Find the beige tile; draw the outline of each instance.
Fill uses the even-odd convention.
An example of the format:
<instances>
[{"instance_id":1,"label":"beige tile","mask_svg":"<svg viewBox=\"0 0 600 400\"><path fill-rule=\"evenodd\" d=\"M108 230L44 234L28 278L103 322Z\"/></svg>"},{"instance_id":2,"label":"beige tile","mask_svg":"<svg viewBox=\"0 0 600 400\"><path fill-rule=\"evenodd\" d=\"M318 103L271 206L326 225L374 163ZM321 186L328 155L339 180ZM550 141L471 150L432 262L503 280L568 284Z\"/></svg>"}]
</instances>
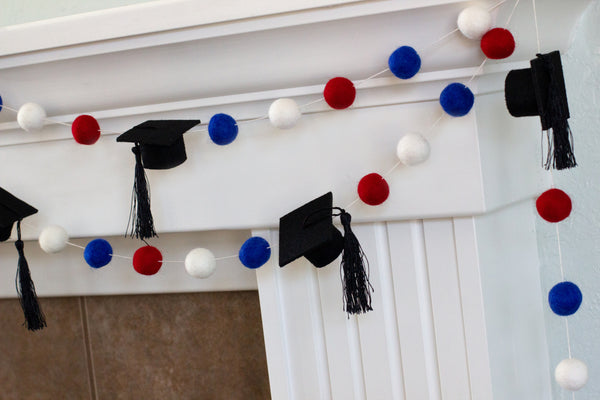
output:
<instances>
[{"instance_id":1,"label":"beige tile","mask_svg":"<svg viewBox=\"0 0 600 400\"><path fill-rule=\"evenodd\" d=\"M270 398L264 345L257 291L247 292L222 292L182 294L96 297L87 297L87 305L92 352L99 399L209 399L246 400Z\"/></svg>"},{"instance_id":2,"label":"beige tile","mask_svg":"<svg viewBox=\"0 0 600 400\"><path fill-rule=\"evenodd\" d=\"M40 303L45 314L48 326L42 330L34 333L27 330L23 324L24 318L18 299L0 299L0 381L2 393L0 397L4 399L32 400L37 399L89 399L90 395L82 325L80 315L79 298L41 298Z\"/></svg>"}]
</instances>

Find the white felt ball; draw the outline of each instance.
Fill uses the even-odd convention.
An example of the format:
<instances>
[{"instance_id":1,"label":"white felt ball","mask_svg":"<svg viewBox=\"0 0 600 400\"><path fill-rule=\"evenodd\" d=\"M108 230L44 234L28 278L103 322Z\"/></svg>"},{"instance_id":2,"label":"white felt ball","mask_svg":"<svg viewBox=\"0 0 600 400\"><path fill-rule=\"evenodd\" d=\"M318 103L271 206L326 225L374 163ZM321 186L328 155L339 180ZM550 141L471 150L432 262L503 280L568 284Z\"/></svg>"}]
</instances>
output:
<instances>
[{"instance_id":1,"label":"white felt ball","mask_svg":"<svg viewBox=\"0 0 600 400\"><path fill-rule=\"evenodd\" d=\"M400 161L405 165L410 166L419 164L425 161L429 158L430 150L430 144L423 136L417 133L408 133L399 140L397 147L397 155Z\"/></svg>"},{"instance_id":2,"label":"white felt ball","mask_svg":"<svg viewBox=\"0 0 600 400\"><path fill-rule=\"evenodd\" d=\"M578 359L572 358L561 360L555 370L555 378L558 384L563 388L572 391L577 391L583 387L584 387L588 380L588 369L585 363Z\"/></svg>"},{"instance_id":3,"label":"white felt ball","mask_svg":"<svg viewBox=\"0 0 600 400\"><path fill-rule=\"evenodd\" d=\"M464 9L459 15L457 21L458 28L464 36L470 39L480 40L484 34L488 32L491 28L493 23L491 14L485 9L477 6L473 6Z\"/></svg>"},{"instance_id":4,"label":"white felt ball","mask_svg":"<svg viewBox=\"0 0 600 400\"><path fill-rule=\"evenodd\" d=\"M271 123L276 127L282 129L287 129L293 127L299 119L301 115L300 109L297 104L293 99L285 98L281 98L272 103L269 109L268 115Z\"/></svg>"},{"instance_id":5,"label":"white felt ball","mask_svg":"<svg viewBox=\"0 0 600 400\"><path fill-rule=\"evenodd\" d=\"M17 115L17 121L20 127L26 131L30 132L39 130L43 127L46 116L45 110L39 105L35 103L24 103L20 108Z\"/></svg>"},{"instance_id":6,"label":"white felt ball","mask_svg":"<svg viewBox=\"0 0 600 400\"><path fill-rule=\"evenodd\" d=\"M187 273L196 278L207 278L215 272L216 268L216 258L210 250L203 248L197 248L190 251L187 255L184 262Z\"/></svg>"},{"instance_id":7,"label":"white felt ball","mask_svg":"<svg viewBox=\"0 0 600 400\"><path fill-rule=\"evenodd\" d=\"M61 251L66 247L69 237L65 229L59 226L52 225L45 228L41 233L39 237L39 244L43 251L47 253L57 253Z\"/></svg>"}]
</instances>

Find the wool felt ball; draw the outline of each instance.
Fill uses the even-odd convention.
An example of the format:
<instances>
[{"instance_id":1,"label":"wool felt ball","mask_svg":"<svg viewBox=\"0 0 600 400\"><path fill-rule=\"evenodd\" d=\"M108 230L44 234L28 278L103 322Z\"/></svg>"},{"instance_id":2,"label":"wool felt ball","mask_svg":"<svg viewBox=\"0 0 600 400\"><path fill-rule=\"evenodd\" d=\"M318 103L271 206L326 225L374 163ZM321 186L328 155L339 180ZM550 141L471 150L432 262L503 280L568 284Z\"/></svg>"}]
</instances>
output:
<instances>
[{"instance_id":1,"label":"wool felt ball","mask_svg":"<svg viewBox=\"0 0 600 400\"><path fill-rule=\"evenodd\" d=\"M147 245L137 249L133 256L133 261L132 261L135 271L143 275L147 275L148 276L156 274L160 269L162 265L162 255L160 251L155 247Z\"/></svg>"},{"instance_id":2,"label":"wool felt ball","mask_svg":"<svg viewBox=\"0 0 600 400\"><path fill-rule=\"evenodd\" d=\"M561 361L555 369L555 379L562 388L572 391L577 391L585 386L589 378L587 365L583 361L573 358L569 358Z\"/></svg>"},{"instance_id":3,"label":"wool felt ball","mask_svg":"<svg viewBox=\"0 0 600 400\"><path fill-rule=\"evenodd\" d=\"M197 248L190 251L185 258L184 265L187 273L194 277L204 279L212 275L216 269L216 260L214 254L210 250L203 248Z\"/></svg>"},{"instance_id":4,"label":"wool felt ball","mask_svg":"<svg viewBox=\"0 0 600 400\"><path fill-rule=\"evenodd\" d=\"M484 54L491 59L503 59L509 57L515 51L515 41L513 36L510 31L502 28L494 28L484 34L481 39L480 46Z\"/></svg>"},{"instance_id":5,"label":"wool felt ball","mask_svg":"<svg viewBox=\"0 0 600 400\"><path fill-rule=\"evenodd\" d=\"M251 269L255 269L260 267L268 261L271 255L271 251L269 243L264 238L255 236L248 239L244 242L239 251L239 259L244 266Z\"/></svg>"},{"instance_id":6,"label":"wool felt ball","mask_svg":"<svg viewBox=\"0 0 600 400\"><path fill-rule=\"evenodd\" d=\"M33 132L39 130L43 127L46 116L45 110L39 105L35 103L25 103L19 108L17 115L17 121L20 127L26 131Z\"/></svg>"},{"instance_id":7,"label":"wool felt ball","mask_svg":"<svg viewBox=\"0 0 600 400\"><path fill-rule=\"evenodd\" d=\"M484 8L476 6L472 6L464 9L458 16L457 23L458 28L464 36L470 39L480 40L486 32L487 33L490 29L493 23L491 13Z\"/></svg>"},{"instance_id":8,"label":"wool felt ball","mask_svg":"<svg viewBox=\"0 0 600 400\"><path fill-rule=\"evenodd\" d=\"M71 128L73 137L76 142L80 144L87 145L91 145L97 142L101 134L99 125L96 119L89 115L79 115L73 122Z\"/></svg>"},{"instance_id":9,"label":"wool felt ball","mask_svg":"<svg viewBox=\"0 0 600 400\"><path fill-rule=\"evenodd\" d=\"M474 95L468 87L460 83L452 83L447 85L442 92L439 101L444 111L448 114L454 117L461 117L467 115L473 106L474 102Z\"/></svg>"},{"instance_id":10,"label":"wool felt ball","mask_svg":"<svg viewBox=\"0 0 600 400\"><path fill-rule=\"evenodd\" d=\"M408 79L417 74L421 66L421 59L415 49L409 46L402 46L395 50L390 56L388 60L389 69L395 76L401 79Z\"/></svg>"},{"instance_id":11,"label":"wool felt ball","mask_svg":"<svg viewBox=\"0 0 600 400\"><path fill-rule=\"evenodd\" d=\"M219 113L212 116L209 122L208 127L209 136L214 143L218 145L228 145L236 139L238 132L238 126L234 118L229 115L223 113Z\"/></svg>"},{"instance_id":12,"label":"wool felt ball","mask_svg":"<svg viewBox=\"0 0 600 400\"><path fill-rule=\"evenodd\" d=\"M430 144L423 136L417 133L408 133L400 139L397 145L397 156L404 165L411 166L419 164L427 160L430 154Z\"/></svg>"},{"instance_id":13,"label":"wool felt ball","mask_svg":"<svg viewBox=\"0 0 600 400\"><path fill-rule=\"evenodd\" d=\"M380 175L376 173L370 173L372 174L365 175L359 182L357 189L359 197L364 203L373 206L382 204L389 197L389 186L385 179Z\"/></svg>"},{"instance_id":14,"label":"wool felt ball","mask_svg":"<svg viewBox=\"0 0 600 400\"><path fill-rule=\"evenodd\" d=\"M286 98L282 98L274 101L271 105L268 112L268 116L271 123L274 126L281 129L289 129L296 125L296 124L300 118L301 114L299 107L293 99Z\"/></svg>"},{"instance_id":15,"label":"wool felt ball","mask_svg":"<svg viewBox=\"0 0 600 400\"><path fill-rule=\"evenodd\" d=\"M88 243L84 250L84 258L87 263L93 268L100 268L106 265L110 262L112 258L112 254L113 250L109 242L103 239L95 239Z\"/></svg>"},{"instance_id":16,"label":"wool felt ball","mask_svg":"<svg viewBox=\"0 0 600 400\"><path fill-rule=\"evenodd\" d=\"M69 237L65 229L59 226L55 225L50 225L43 229L40 235L38 240L40 246L44 252L49 253L57 253L61 251L66 247Z\"/></svg>"},{"instance_id":17,"label":"wool felt ball","mask_svg":"<svg viewBox=\"0 0 600 400\"><path fill-rule=\"evenodd\" d=\"M579 308L582 302L582 293L576 284L568 281L564 281L557 284L551 289L548 295L548 300L550 307L555 314L562 316L566 316L574 314Z\"/></svg>"},{"instance_id":18,"label":"wool felt ball","mask_svg":"<svg viewBox=\"0 0 600 400\"><path fill-rule=\"evenodd\" d=\"M325 100L329 106L335 109L344 109L350 107L354 102L356 95L356 90L353 83L349 79L342 77L336 77L328 81L324 89L323 95Z\"/></svg>"},{"instance_id":19,"label":"wool felt ball","mask_svg":"<svg viewBox=\"0 0 600 400\"><path fill-rule=\"evenodd\" d=\"M3 107L3 101L1 95L0 97L0 111L2 111Z\"/></svg>"},{"instance_id":20,"label":"wool felt ball","mask_svg":"<svg viewBox=\"0 0 600 400\"><path fill-rule=\"evenodd\" d=\"M536 201L536 208L540 216L546 221L554 223L559 222L565 219L570 215L572 208L572 203L570 198L564 191L554 188L548 190L540 195Z\"/></svg>"}]
</instances>

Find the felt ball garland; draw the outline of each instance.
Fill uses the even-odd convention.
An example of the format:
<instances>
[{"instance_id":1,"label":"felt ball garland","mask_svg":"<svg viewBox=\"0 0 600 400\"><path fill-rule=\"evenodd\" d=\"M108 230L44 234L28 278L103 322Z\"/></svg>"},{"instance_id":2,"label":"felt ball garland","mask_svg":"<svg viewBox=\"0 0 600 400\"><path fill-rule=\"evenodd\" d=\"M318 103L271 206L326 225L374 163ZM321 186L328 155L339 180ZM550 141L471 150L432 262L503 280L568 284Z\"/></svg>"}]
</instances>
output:
<instances>
[{"instance_id":1,"label":"felt ball garland","mask_svg":"<svg viewBox=\"0 0 600 400\"><path fill-rule=\"evenodd\" d=\"M472 6L464 9L459 15L457 21L457 27L464 36L470 39L479 40L482 38L485 33L489 31L492 25L492 17L489 11L479 6Z\"/></svg>"},{"instance_id":2,"label":"felt ball garland","mask_svg":"<svg viewBox=\"0 0 600 400\"><path fill-rule=\"evenodd\" d=\"M413 166L424 162L429 158L430 152L430 144L423 136L417 133L408 133L401 138L397 144L396 153L399 160L406 166Z\"/></svg>"},{"instance_id":3,"label":"felt ball garland","mask_svg":"<svg viewBox=\"0 0 600 400\"><path fill-rule=\"evenodd\" d=\"M344 109L350 107L354 102L356 95L356 90L353 83L349 79L342 77L336 77L328 81L324 89L323 95L324 99L329 106L335 109Z\"/></svg>"},{"instance_id":4,"label":"felt ball garland","mask_svg":"<svg viewBox=\"0 0 600 400\"><path fill-rule=\"evenodd\" d=\"M88 243L84 250L84 258L90 267L95 268L100 268L108 264L112 259L112 248L109 242L103 239L95 239Z\"/></svg>"},{"instance_id":5,"label":"felt ball garland","mask_svg":"<svg viewBox=\"0 0 600 400\"><path fill-rule=\"evenodd\" d=\"M484 34L481 39L480 46L485 56L491 59L503 59L509 57L515 51L515 41L513 35L507 29L499 28L495 28Z\"/></svg>"},{"instance_id":6,"label":"felt ball garland","mask_svg":"<svg viewBox=\"0 0 600 400\"><path fill-rule=\"evenodd\" d=\"M269 108L268 115L270 121L272 125L280 129L288 129L294 127L300 118L301 114L299 107L293 99L286 98L282 98L274 101Z\"/></svg>"},{"instance_id":7,"label":"felt ball garland","mask_svg":"<svg viewBox=\"0 0 600 400\"><path fill-rule=\"evenodd\" d=\"M46 117L46 113L44 109L39 105L35 103L30 102L22 105L19 109L17 115L17 122L21 128L28 132L34 132L39 130L43 127Z\"/></svg>"},{"instance_id":8,"label":"felt ball garland","mask_svg":"<svg viewBox=\"0 0 600 400\"><path fill-rule=\"evenodd\" d=\"M385 179L380 175L376 173L370 173L362 178L359 182L357 189L359 197L365 204L373 206L382 204L389 197L389 186Z\"/></svg>"},{"instance_id":9,"label":"felt ball garland","mask_svg":"<svg viewBox=\"0 0 600 400\"><path fill-rule=\"evenodd\" d=\"M208 132L211 139L216 145L226 145L232 143L236 139L238 132L238 126L234 118L229 115L223 113L219 113L212 116L208 125Z\"/></svg>"},{"instance_id":10,"label":"felt ball garland","mask_svg":"<svg viewBox=\"0 0 600 400\"><path fill-rule=\"evenodd\" d=\"M262 237L255 236L246 240L241 247L238 255L241 263L246 267L250 269L255 269L260 267L268 261L271 255L271 251L269 243Z\"/></svg>"},{"instance_id":11,"label":"felt ball garland","mask_svg":"<svg viewBox=\"0 0 600 400\"><path fill-rule=\"evenodd\" d=\"M460 83L451 83L445 87L440 96L440 103L444 111L449 115L456 117L461 117L467 115L473 106L474 102L474 95L468 87Z\"/></svg>"},{"instance_id":12,"label":"felt ball garland","mask_svg":"<svg viewBox=\"0 0 600 400\"><path fill-rule=\"evenodd\" d=\"M409 79L416 75L421 66L421 59L415 49L409 46L402 46L395 50L390 56L388 60L389 69L395 76L401 79Z\"/></svg>"},{"instance_id":13,"label":"felt ball garland","mask_svg":"<svg viewBox=\"0 0 600 400\"><path fill-rule=\"evenodd\" d=\"M574 314L579 308L582 302L582 293L577 285L568 281L557 283L550 291L548 297L548 301L551 308L554 313L561 316L566 316Z\"/></svg>"},{"instance_id":14,"label":"felt ball garland","mask_svg":"<svg viewBox=\"0 0 600 400\"><path fill-rule=\"evenodd\" d=\"M57 253L63 250L67 245L69 238L68 234L64 228L56 225L52 225L45 228L41 233L38 238L39 244L43 251L47 253Z\"/></svg>"},{"instance_id":15,"label":"felt ball garland","mask_svg":"<svg viewBox=\"0 0 600 400\"><path fill-rule=\"evenodd\" d=\"M546 191L540 195L536 201L536 208L540 216L545 220L552 223L560 222L565 219L570 215L572 208L572 203L570 197L563 191L559 189L553 188Z\"/></svg>"},{"instance_id":16,"label":"felt ball garland","mask_svg":"<svg viewBox=\"0 0 600 400\"><path fill-rule=\"evenodd\" d=\"M73 137L76 142L80 144L87 145L91 145L97 142L101 135L100 128L99 124L95 118L89 115L79 115L73 122L71 128Z\"/></svg>"},{"instance_id":17,"label":"felt ball garland","mask_svg":"<svg viewBox=\"0 0 600 400\"><path fill-rule=\"evenodd\" d=\"M162 255L160 251L155 247L147 245L139 248L134 254L132 262L133 264L134 270L140 274L148 276L156 274L160 269L162 265Z\"/></svg>"},{"instance_id":18,"label":"felt ball garland","mask_svg":"<svg viewBox=\"0 0 600 400\"><path fill-rule=\"evenodd\" d=\"M587 365L581 360L574 358L569 358L561 361L555 369L555 379L560 386L565 389L571 391L577 391L585 386L589 378Z\"/></svg>"},{"instance_id":19,"label":"felt ball garland","mask_svg":"<svg viewBox=\"0 0 600 400\"><path fill-rule=\"evenodd\" d=\"M202 279L207 278L215 272L216 268L216 259L214 255L210 250L203 248L197 248L190 251L186 256L184 264L187 273L193 277Z\"/></svg>"}]
</instances>

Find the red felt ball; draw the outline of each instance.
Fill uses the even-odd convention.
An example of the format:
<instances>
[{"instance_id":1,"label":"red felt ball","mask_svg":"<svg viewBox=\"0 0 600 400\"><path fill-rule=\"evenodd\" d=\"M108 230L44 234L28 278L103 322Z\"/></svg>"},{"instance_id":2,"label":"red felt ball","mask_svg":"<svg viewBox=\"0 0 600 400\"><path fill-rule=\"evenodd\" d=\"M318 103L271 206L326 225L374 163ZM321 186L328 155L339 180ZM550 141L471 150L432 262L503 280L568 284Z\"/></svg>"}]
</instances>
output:
<instances>
[{"instance_id":1,"label":"red felt ball","mask_svg":"<svg viewBox=\"0 0 600 400\"><path fill-rule=\"evenodd\" d=\"M80 115L73 121L72 126L72 134L76 142L80 144L88 145L92 145L99 139L100 135L100 128L98 123L96 119L89 115Z\"/></svg>"},{"instance_id":2,"label":"red felt ball","mask_svg":"<svg viewBox=\"0 0 600 400\"><path fill-rule=\"evenodd\" d=\"M380 175L376 173L372 173L363 177L358 184L358 194L361 200L366 204L374 206L382 204L389 196L389 186L385 179Z\"/></svg>"},{"instance_id":3,"label":"red felt ball","mask_svg":"<svg viewBox=\"0 0 600 400\"><path fill-rule=\"evenodd\" d=\"M515 51L515 41L513 36L510 31L502 28L494 28L487 32L482 38L480 44L483 53L490 59L503 59L508 57Z\"/></svg>"},{"instance_id":4,"label":"red felt ball","mask_svg":"<svg viewBox=\"0 0 600 400\"><path fill-rule=\"evenodd\" d=\"M140 248L134 253L133 260L133 266L136 272L145 275L153 275L157 273L160 269L162 265L162 255L160 251L156 248L152 246L145 246Z\"/></svg>"},{"instance_id":5,"label":"red felt ball","mask_svg":"<svg viewBox=\"0 0 600 400\"><path fill-rule=\"evenodd\" d=\"M342 77L336 77L329 80L325 87L323 95L325 100L329 106L335 109L345 109L352 105L355 99L356 94L356 90L353 84L349 79Z\"/></svg>"},{"instance_id":6,"label":"red felt ball","mask_svg":"<svg viewBox=\"0 0 600 400\"><path fill-rule=\"evenodd\" d=\"M548 190L538 197L536 201L536 207L539 214L542 218L549 222L559 222L565 219L570 215L572 208L572 203L570 197L562 190L553 188Z\"/></svg>"}]
</instances>

